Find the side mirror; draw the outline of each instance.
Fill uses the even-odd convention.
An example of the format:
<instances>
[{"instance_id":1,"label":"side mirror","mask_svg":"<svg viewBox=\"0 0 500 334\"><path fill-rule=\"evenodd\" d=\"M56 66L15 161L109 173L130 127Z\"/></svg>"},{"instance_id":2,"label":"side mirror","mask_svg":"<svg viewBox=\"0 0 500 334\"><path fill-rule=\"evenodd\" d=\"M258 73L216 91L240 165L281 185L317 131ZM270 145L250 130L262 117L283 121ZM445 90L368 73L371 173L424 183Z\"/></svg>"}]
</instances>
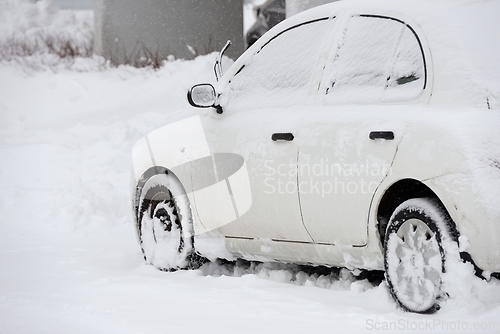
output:
<instances>
[{"instance_id":1,"label":"side mirror","mask_svg":"<svg viewBox=\"0 0 500 334\"><path fill-rule=\"evenodd\" d=\"M216 92L214 87L210 84L198 84L193 86L188 93L187 98L190 105L195 107L204 108L212 107L216 108L218 114L222 114L222 108L215 105L216 99Z\"/></svg>"}]
</instances>

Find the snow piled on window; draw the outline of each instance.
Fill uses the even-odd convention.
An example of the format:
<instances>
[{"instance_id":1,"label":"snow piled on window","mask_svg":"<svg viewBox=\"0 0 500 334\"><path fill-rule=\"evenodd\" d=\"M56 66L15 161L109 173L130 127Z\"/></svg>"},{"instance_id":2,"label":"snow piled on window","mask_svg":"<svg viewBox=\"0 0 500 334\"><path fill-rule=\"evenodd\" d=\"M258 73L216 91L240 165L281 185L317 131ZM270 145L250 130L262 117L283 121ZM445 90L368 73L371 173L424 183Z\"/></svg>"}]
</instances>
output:
<instances>
[{"instance_id":1,"label":"snow piled on window","mask_svg":"<svg viewBox=\"0 0 500 334\"><path fill-rule=\"evenodd\" d=\"M316 68L321 55L325 38L330 30L332 20L323 20L302 25L285 32L270 41L259 50L249 59L240 72L232 78L227 88L229 92L229 108L251 108L265 106L284 106L302 104L307 100L311 81L318 80Z\"/></svg>"},{"instance_id":2,"label":"snow piled on window","mask_svg":"<svg viewBox=\"0 0 500 334\"><path fill-rule=\"evenodd\" d=\"M327 75L328 83L326 89L327 96L326 103L354 103L358 104L394 101L406 101L416 98L422 93L425 76L421 49L415 36L404 24L394 20L377 17L359 17L355 16L350 19L336 53L331 61Z\"/></svg>"}]
</instances>

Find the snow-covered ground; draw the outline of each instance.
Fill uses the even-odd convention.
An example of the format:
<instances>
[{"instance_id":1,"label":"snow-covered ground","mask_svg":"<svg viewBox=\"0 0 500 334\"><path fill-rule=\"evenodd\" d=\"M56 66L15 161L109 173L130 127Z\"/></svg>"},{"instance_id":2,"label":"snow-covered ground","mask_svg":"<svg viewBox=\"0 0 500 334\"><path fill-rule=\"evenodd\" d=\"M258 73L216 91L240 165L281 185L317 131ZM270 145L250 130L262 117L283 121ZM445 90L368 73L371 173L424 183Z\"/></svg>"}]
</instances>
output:
<instances>
[{"instance_id":1,"label":"snow-covered ground","mask_svg":"<svg viewBox=\"0 0 500 334\"><path fill-rule=\"evenodd\" d=\"M461 332L500 333L500 281L493 279L489 282L476 280L463 282L463 297L446 301L441 311L430 316L405 313L398 309L390 298L385 283L375 286L364 280L357 280L347 271L320 277L290 267L267 264L250 267L210 264L197 271L161 272L145 264L135 237L130 204L131 145L143 135L175 118L200 113L186 105L186 91L193 83L213 81L213 63L215 58L213 54L190 61L170 61L157 71L127 67L111 68L98 58L66 60L57 65L43 56L0 61L0 333L169 333L175 331L186 333L326 333L393 332Z\"/></svg>"}]
</instances>

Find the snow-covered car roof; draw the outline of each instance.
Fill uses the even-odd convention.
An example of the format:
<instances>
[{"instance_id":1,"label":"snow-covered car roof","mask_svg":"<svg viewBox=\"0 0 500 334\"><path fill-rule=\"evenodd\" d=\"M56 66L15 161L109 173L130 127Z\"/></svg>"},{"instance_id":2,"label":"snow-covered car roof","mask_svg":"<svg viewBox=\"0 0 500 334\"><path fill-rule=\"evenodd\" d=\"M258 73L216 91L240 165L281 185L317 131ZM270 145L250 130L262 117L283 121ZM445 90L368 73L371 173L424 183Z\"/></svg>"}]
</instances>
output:
<instances>
[{"instance_id":1,"label":"snow-covered car roof","mask_svg":"<svg viewBox=\"0 0 500 334\"><path fill-rule=\"evenodd\" d=\"M255 53L277 33L304 22L326 17L346 17L357 14L386 16L396 18L403 21L412 27L420 37L429 66L430 83L432 90L431 104L472 105L483 108L500 109L500 39L498 35L500 28L500 21L497 16L500 11L500 1L458 0L421 0L417 1L401 0L344 0L314 8L294 16L282 22L273 28L246 52ZM228 74L233 75L242 64L238 62Z\"/></svg>"}]
</instances>

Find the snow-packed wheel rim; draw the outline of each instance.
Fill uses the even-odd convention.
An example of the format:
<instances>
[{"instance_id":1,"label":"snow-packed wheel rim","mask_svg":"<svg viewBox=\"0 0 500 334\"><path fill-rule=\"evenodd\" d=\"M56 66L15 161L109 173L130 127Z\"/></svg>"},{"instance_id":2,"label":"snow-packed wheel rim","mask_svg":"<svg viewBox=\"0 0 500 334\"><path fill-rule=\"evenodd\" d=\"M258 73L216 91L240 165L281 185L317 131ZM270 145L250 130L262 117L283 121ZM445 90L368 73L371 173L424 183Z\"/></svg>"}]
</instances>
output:
<instances>
[{"instance_id":1,"label":"snow-packed wheel rim","mask_svg":"<svg viewBox=\"0 0 500 334\"><path fill-rule=\"evenodd\" d=\"M442 277L445 259L442 243L442 233L447 233L445 222L447 218L440 207L431 200L423 199L406 201L397 209L390 220L385 238L385 248L384 253L387 284L394 299L405 310L420 313L435 313L439 308L439 300L441 296Z\"/></svg>"},{"instance_id":2,"label":"snow-packed wheel rim","mask_svg":"<svg viewBox=\"0 0 500 334\"><path fill-rule=\"evenodd\" d=\"M160 189L161 192L154 194L152 199L148 201L147 207L142 216L140 233L141 239L141 244L145 257L147 263L164 270L173 270L181 268L185 265L184 244L182 229L178 215L178 209L169 191L165 189Z\"/></svg>"},{"instance_id":3,"label":"snow-packed wheel rim","mask_svg":"<svg viewBox=\"0 0 500 334\"><path fill-rule=\"evenodd\" d=\"M189 267L189 260L192 256L193 250L193 244L191 218L186 196L174 182L165 174L156 175L146 182L141 195L137 213L140 242L146 263L154 266L159 269L167 271L174 271L180 269L185 269Z\"/></svg>"},{"instance_id":4,"label":"snow-packed wheel rim","mask_svg":"<svg viewBox=\"0 0 500 334\"><path fill-rule=\"evenodd\" d=\"M417 219L410 219L401 225L396 233L392 233L389 237L387 248L389 268L387 272L398 300L407 308L413 311L421 312L426 311L433 307L440 293L442 266L440 247L436 239L435 235L425 223Z\"/></svg>"}]
</instances>

